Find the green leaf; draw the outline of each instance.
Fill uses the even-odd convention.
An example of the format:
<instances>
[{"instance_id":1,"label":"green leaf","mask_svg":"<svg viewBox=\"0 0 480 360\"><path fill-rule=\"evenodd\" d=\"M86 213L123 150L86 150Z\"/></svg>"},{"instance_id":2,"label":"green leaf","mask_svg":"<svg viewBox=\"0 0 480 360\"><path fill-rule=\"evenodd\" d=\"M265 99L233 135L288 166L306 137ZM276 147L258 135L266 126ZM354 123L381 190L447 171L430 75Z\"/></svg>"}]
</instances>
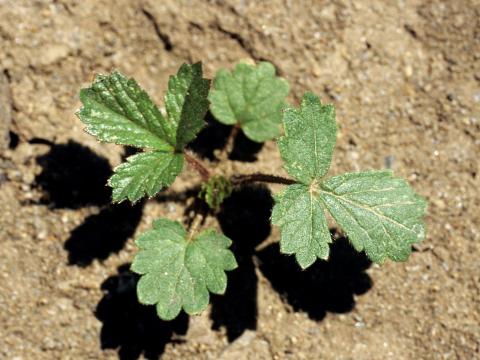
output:
<instances>
[{"instance_id":1,"label":"green leaf","mask_svg":"<svg viewBox=\"0 0 480 360\"><path fill-rule=\"evenodd\" d=\"M225 199L231 195L233 188L232 184L229 180L222 176L212 176L207 182L203 183L199 197L203 199L209 206L212 210L218 210Z\"/></svg>"},{"instance_id":2,"label":"green leaf","mask_svg":"<svg viewBox=\"0 0 480 360\"><path fill-rule=\"evenodd\" d=\"M77 115L87 126L86 131L95 136L101 141L144 148L150 148L162 151L169 151L173 149L173 145L166 138L165 119L146 93L139 86L133 79L128 79L116 71L109 75L97 75L91 87L80 90L80 98L83 104Z\"/></svg>"},{"instance_id":3,"label":"green leaf","mask_svg":"<svg viewBox=\"0 0 480 360\"><path fill-rule=\"evenodd\" d=\"M281 111L285 103L285 99L289 92L289 85L286 80L275 76L275 68L271 63L262 62L255 66L239 63L232 72L223 69L217 72L214 82L215 89L210 92L209 99L211 103L211 110L216 119L222 123L230 125L239 124L247 137L255 142L262 142L273 138L279 135L279 125L281 121Z\"/></svg>"},{"instance_id":4,"label":"green leaf","mask_svg":"<svg viewBox=\"0 0 480 360\"><path fill-rule=\"evenodd\" d=\"M176 150L183 150L184 146L194 139L205 124L203 120L208 109L208 102L207 98L210 85L210 80L202 78L202 67L200 62L192 65L187 64L183 64L176 75L169 78L168 90L165 96L165 103L168 115L167 132L170 143L175 144Z\"/></svg>"},{"instance_id":5,"label":"green leaf","mask_svg":"<svg viewBox=\"0 0 480 360\"><path fill-rule=\"evenodd\" d=\"M182 308L189 314L198 314L206 308L209 302L209 291L215 294L222 294L226 291L227 279L225 271L236 269L237 265L234 255L228 248L231 244L231 240L211 229L202 232L190 240L187 233L180 223L164 219L157 219L153 225L153 229L142 234L136 241L139 250L132 264L132 270L141 275L137 288L137 294L140 302L144 304L156 305L157 313L161 319L170 320L176 317Z\"/></svg>"},{"instance_id":6,"label":"green leaf","mask_svg":"<svg viewBox=\"0 0 480 360\"><path fill-rule=\"evenodd\" d=\"M134 203L145 195L151 196L172 183L183 167L183 156L179 154L187 143L191 141L204 125L203 119L208 108L207 96L210 81L202 78L202 65L198 63L193 65L183 64L175 76L170 77L168 90L165 99L168 116L166 120L149 96L133 79L128 79L116 71L107 76L97 75L91 87L81 90L80 96L83 106L77 114L87 126L86 130L101 141L152 149L155 151L139 154L128 158L126 163L122 164L115 169L115 174L110 178L108 183L113 189L113 201L118 202L128 199Z\"/></svg>"},{"instance_id":7,"label":"green leaf","mask_svg":"<svg viewBox=\"0 0 480 360\"><path fill-rule=\"evenodd\" d=\"M391 171L371 171L360 173L349 173L327 179L321 186L320 197L332 216L347 234L354 247L359 251L364 250L369 258L375 262L381 263L387 258L397 261L405 261L411 252L411 245L422 241L425 235L425 229L423 218L426 212L426 201L416 194L413 190L403 179L394 177Z\"/></svg>"},{"instance_id":8,"label":"green leaf","mask_svg":"<svg viewBox=\"0 0 480 360\"><path fill-rule=\"evenodd\" d=\"M314 93L306 93L302 100L300 109L295 109L290 107L285 110L283 119L285 131L285 135L279 139L278 144L285 168L289 174L299 181L308 184L315 179L320 179L325 176L329 169L336 140L336 134L337 126L335 120L335 110L333 105L322 105L319 98Z\"/></svg>"},{"instance_id":9,"label":"green leaf","mask_svg":"<svg viewBox=\"0 0 480 360\"><path fill-rule=\"evenodd\" d=\"M81 90L80 96L83 106L77 114L81 120L87 125L86 131L95 136L101 141L144 148L149 148L161 151L183 150L184 146L192 140L204 125L203 119L208 109L208 103L207 99L210 81L202 77L202 68L201 63L191 65L183 64L176 75L170 77L168 90L165 96L165 103L168 115L166 120L146 92L139 87L135 80L126 78L118 72L114 72L110 75L97 75L91 87Z\"/></svg>"},{"instance_id":10,"label":"green leaf","mask_svg":"<svg viewBox=\"0 0 480 360\"><path fill-rule=\"evenodd\" d=\"M306 268L318 258L328 258L328 244L331 240L323 209L328 211L347 235L355 248L359 251L363 250L372 261L381 263L387 258L397 261L405 261L411 252L411 245L420 241L426 236L423 220L426 210L426 203L403 179L394 177L390 171L375 171L360 173L350 173L325 179L331 162L336 136L335 112L333 106L321 104L319 98L311 93L306 93L303 98L300 109L288 108L284 113L285 135L278 142L286 171L300 183L289 186L279 195L274 198L276 202L272 214L272 222L281 227L281 252L294 255L302 268Z\"/></svg>"},{"instance_id":11,"label":"green leaf","mask_svg":"<svg viewBox=\"0 0 480 360\"><path fill-rule=\"evenodd\" d=\"M272 223L281 227L281 233L280 248L282 253L287 254L295 254L297 262L304 269L314 263L317 258L327 259L329 254L329 245L331 238L323 208L317 194L304 184L289 185L281 194L275 196L275 205L272 212Z\"/></svg>"},{"instance_id":12,"label":"green leaf","mask_svg":"<svg viewBox=\"0 0 480 360\"><path fill-rule=\"evenodd\" d=\"M127 161L115 168L114 175L108 180L108 185L112 187L112 198L114 202L120 202L127 199L134 203L145 195L152 197L164 187L171 185L176 177L181 171L183 167L183 155L171 152L151 151L130 156Z\"/></svg>"}]
</instances>

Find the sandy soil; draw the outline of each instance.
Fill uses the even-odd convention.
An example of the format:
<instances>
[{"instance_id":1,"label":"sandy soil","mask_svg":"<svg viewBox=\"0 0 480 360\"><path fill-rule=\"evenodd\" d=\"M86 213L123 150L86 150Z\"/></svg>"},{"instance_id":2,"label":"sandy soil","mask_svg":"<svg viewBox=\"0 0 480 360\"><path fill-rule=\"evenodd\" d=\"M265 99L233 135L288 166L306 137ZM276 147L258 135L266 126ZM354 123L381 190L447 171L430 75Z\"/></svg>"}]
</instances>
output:
<instances>
[{"instance_id":1,"label":"sandy soil","mask_svg":"<svg viewBox=\"0 0 480 360\"><path fill-rule=\"evenodd\" d=\"M479 195L480 113L480 4L479 0L437 1L406 0L402 1L190 1L0 0L0 359L156 359L344 359L480 359L480 199ZM172 190L151 201L134 206L110 206L105 180L126 153L120 146L100 144L83 132L83 126L73 114L79 105L78 89L91 81L94 73L117 69L135 78L161 103L168 77L184 62L202 61L209 78L221 67L231 67L242 58L272 61L292 85L291 101L296 104L305 90L312 90L336 105L340 132L332 173L390 166L429 201L428 237L406 263L370 264L362 254L355 254L339 233L329 263L319 262L310 271L300 272L289 257L280 256L277 250L278 230L267 225L272 200L267 188L252 188L235 193L218 217L207 220L235 240L240 269L231 273L227 296L214 298L210 310L197 317L182 316L170 323L158 321L152 308L137 305L134 292L136 278L127 269L135 250L132 239L160 215L181 220L187 202L182 192L197 184L194 174L187 170L175 183ZM283 172L274 142L261 147L239 140L233 168L243 171ZM211 125L192 148L212 160L212 150L220 144L226 128Z\"/></svg>"}]
</instances>

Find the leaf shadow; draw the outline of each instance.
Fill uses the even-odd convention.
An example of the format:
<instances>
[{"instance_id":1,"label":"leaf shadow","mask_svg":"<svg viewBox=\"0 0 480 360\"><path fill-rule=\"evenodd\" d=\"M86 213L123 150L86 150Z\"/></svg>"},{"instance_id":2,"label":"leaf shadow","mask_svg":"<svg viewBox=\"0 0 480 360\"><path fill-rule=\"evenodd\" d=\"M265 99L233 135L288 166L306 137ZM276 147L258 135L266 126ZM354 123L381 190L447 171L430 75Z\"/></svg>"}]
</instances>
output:
<instances>
[{"instance_id":1,"label":"leaf shadow","mask_svg":"<svg viewBox=\"0 0 480 360\"><path fill-rule=\"evenodd\" d=\"M84 222L72 231L64 246L68 253L68 264L85 267L91 264L94 259L104 260L108 258L112 253L116 253L123 249L126 242L134 233L142 217L144 203L140 202L134 205L127 203L107 206L98 213L87 217Z\"/></svg>"},{"instance_id":2,"label":"leaf shadow","mask_svg":"<svg viewBox=\"0 0 480 360\"><path fill-rule=\"evenodd\" d=\"M280 254L277 243L256 252L255 248L269 236L271 231L270 218L273 200L267 186L249 185L235 190L224 203L217 217L224 234L233 240L232 248L239 264L238 269L228 273L228 286L225 296L212 296L212 329L217 330L225 327L229 342L233 341L248 329L255 330L257 326L257 267L270 282L272 286L294 310L306 312L313 320L322 320L327 312L341 313L351 311L355 305L355 296L367 292L373 284L365 270L371 265L364 255L356 253L345 238L338 239L331 245L331 256L328 262L318 261L306 271L301 271L293 257ZM120 251L128 238L132 236L141 219L144 203L109 205L111 191L104 186L112 170L107 160L79 143L70 140L67 144L51 144L51 151L37 159L43 170L35 180L45 193L42 202L56 208L76 209L93 205L100 207L100 212L85 219L84 223L73 230L65 244L70 265L87 266L95 259L105 260L112 252ZM175 334L185 334L188 327L188 317L184 313L172 322L163 322L157 317L154 307L145 307L138 303L135 290L138 277L130 272L127 264L118 269L118 274L107 279L102 285L105 294L97 307L96 316L103 323L100 337L102 349L118 349L120 359L157 358L162 354L167 343L177 341ZM181 193L160 193L155 199L160 202L184 202L198 192L198 188L193 188ZM126 149L127 153L132 154L131 149Z\"/></svg>"},{"instance_id":3,"label":"leaf shadow","mask_svg":"<svg viewBox=\"0 0 480 360\"><path fill-rule=\"evenodd\" d=\"M211 112L207 112L205 119L207 124L198 135L195 140L190 143L187 147L200 156L208 159L212 161L216 160L215 152L224 148L232 128L233 126L225 125L215 120ZM244 135L243 131L239 131L235 139L233 149L229 157L230 160L246 162L253 162L257 160L257 154L263 148L263 143L259 143L251 141Z\"/></svg>"},{"instance_id":4,"label":"leaf shadow","mask_svg":"<svg viewBox=\"0 0 480 360\"><path fill-rule=\"evenodd\" d=\"M42 143L50 146L50 150L44 155L37 157L37 163L43 168L35 180L36 185L44 192L39 203L55 208L78 209L89 206L96 206L100 208L99 213L87 217L82 224L73 230L64 244L64 248L68 253L68 264L84 267L90 265L94 259L106 260L111 253L119 252L124 246L126 242L134 233L141 219L144 201L132 206L128 202L117 205L110 204L110 190L106 185L108 179L113 171L107 159L97 154L87 147L72 140L64 144L54 144L47 140L38 138L31 141L33 143ZM125 147L124 152L124 158L135 153L136 149Z\"/></svg>"},{"instance_id":5,"label":"leaf shadow","mask_svg":"<svg viewBox=\"0 0 480 360\"><path fill-rule=\"evenodd\" d=\"M281 255L278 243L272 244L256 253L260 263L259 268L285 302L291 305L294 311L306 312L311 319L319 321L323 319L327 312L338 313L346 313L354 309L355 303L355 296L364 294L373 286L372 280L366 271L372 264L365 254L356 252L345 237L338 237L334 228L331 233L334 240L330 247L330 256L328 261L318 260L306 270L302 270L293 256Z\"/></svg>"},{"instance_id":6,"label":"leaf shadow","mask_svg":"<svg viewBox=\"0 0 480 360\"><path fill-rule=\"evenodd\" d=\"M41 139L34 139L31 143L42 143L50 145L49 153L37 157L36 161L42 167L42 171L35 177L35 184L42 189L43 193L40 203L55 208L77 209L93 205L100 206L108 204L110 200L110 191L105 185L112 172L112 169L107 159L97 154L87 147L71 140L64 144L54 144Z\"/></svg>"},{"instance_id":7,"label":"leaf shadow","mask_svg":"<svg viewBox=\"0 0 480 360\"><path fill-rule=\"evenodd\" d=\"M229 158L231 160L246 162L253 162L257 161L257 155L263 147L263 143L254 142L246 137L242 130L237 135L234 142L234 146Z\"/></svg>"},{"instance_id":8,"label":"leaf shadow","mask_svg":"<svg viewBox=\"0 0 480 360\"><path fill-rule=\"evenodd\" d=\"M118 274L108 278L102 283L101 288L104 294L95 311L95 315L102 323L100 339L102 349L116 349L120 360L135 360L141 357L148 359L159 359L168 343L182 342L178 337L186 334L188 327L188 316L182 312L174 321L162 321L158 317L154 306L144 306L138 302L136 294L136 286L139 277L129 270L131 265L127 263L118 268Z\"/></svg>"},{"instance_id":9,"label":"leaf shadow","mask_svg":"<svg viewBox=\"0 0 480 360\"><path fill-rule=\"evenodd\" d=\"M257 285L258 281L252 256L256 246L268 237L272 228L269 221L273 200L267 186L246 186L234 191L230 197L226 199L218 216L218 220L224 234L233 241L232 248L238 263L238 269L228 273L228 284L225 296L212 296L212 308L211 317L213 321L213 329L219 330L223 325L226 329L228 340L232 341L239 337L245 330L250 329L255 330L257 325Z\"/></svg>"}]
</instances>

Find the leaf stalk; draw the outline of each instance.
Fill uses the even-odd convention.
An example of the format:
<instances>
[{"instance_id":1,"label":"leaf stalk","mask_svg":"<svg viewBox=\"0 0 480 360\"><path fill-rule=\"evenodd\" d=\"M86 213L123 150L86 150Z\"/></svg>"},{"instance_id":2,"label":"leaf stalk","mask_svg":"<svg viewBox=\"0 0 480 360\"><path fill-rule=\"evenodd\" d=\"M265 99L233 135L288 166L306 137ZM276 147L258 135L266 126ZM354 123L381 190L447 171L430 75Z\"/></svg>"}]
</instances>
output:
<instances>
[{"instance_id":1,"label":"leaf stalk","mask_svg":"<svg viewBox=\"0 0 480 360\"><path fill-rule=\"evenodd\" d=\"M236 137L237 137L240 127L239 123L236 123L232 128L228 137L224 148L221 155L227 159L230 154L232 153L234 146Z\"/></svg>"},{"instance_id":2,"label":"leaf stalk","mask_svg":"<svg viewBox=\"0 0 480 360\"><path fill-rule=\"evenodd\" d=\"M252 174L236 175L232 176L230 180L233 185L239 185L257 182L273 183L277 184L290 185L298 183L296 180L274 175L258 173L254 173Z\"/></svg>"},{"instance_id":3,"label":"leaf stalk","mask_svg":"<svg viewBox=\"0 0 480 360\"><path fill-rule=\"evenodd\" d=\"M207 182L210 177L210 171L203 165L201 161L192 154L186 151L184 151L184 155L186 160L192 168L198 172L203 180Z\"/></svg>"}]
</instances>

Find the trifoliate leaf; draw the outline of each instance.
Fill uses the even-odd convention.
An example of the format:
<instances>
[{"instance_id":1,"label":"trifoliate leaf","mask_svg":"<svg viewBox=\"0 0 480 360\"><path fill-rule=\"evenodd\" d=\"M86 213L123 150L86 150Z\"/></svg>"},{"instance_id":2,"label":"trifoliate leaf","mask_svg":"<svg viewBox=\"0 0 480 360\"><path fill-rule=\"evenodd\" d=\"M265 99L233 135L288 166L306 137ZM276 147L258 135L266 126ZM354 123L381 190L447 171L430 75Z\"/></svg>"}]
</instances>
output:
<instances>
[{"instance_id":1,"label":"trifoliate leaf","mask_svg":"<svg viewBox=\"0 0 480 360\"><path fill-rule=\"evenodd\" d=\"M157 219L153 225L153 229L142 234L136 241L139 250L132 264L132 270L141 275L137 288L137 294L140 302L144 304L156 305L157 313L161 319L170 320L176 317L182 309L189 314L198 314L206 308L209 302L209 291L215 294L222 294L226 291L227 280L225 271L236 269L237 265L234 255L228 248L231 244L231 240L213 230L205 230L191 239L180 223L164 219Z\"/></svg>"},{"instance_id":2,"label":"trifoliate leaf","mask_svg":"<svg viewBox=\"0 0 480 360\"><path fill-rule=\"evenodd\" d=\"M165 103L168 115L166 120L146 92L139 87L135 80L126 78L118 72L114 72L110 75L97 75L91 87L81 90L80 96L83 106L78 113L79 118L87 125L86 131L95 136L101 141L163 151L182 150L185 145L192 140L204 125L203 119L208 108L208 93L210 81L202 78L202 65L198 63L193 65L183 64L176 75L170 77L168 89L165 99Z\"/></svg>"},{"instance_id":3,"label":"trifoliate leaf","mask_svg":"<svg viewBox=\"0 0 480 360\"><path fill-rule=\"evenodd\" d=\"M346 233L353 245L358 251L365 250L367 255L372 261L382 263L387 257L395 261L405 261L411 252L411 245L422 241L425 235L425 229L423 220L426 210L426 203L424 199L417 195L413 190L403 179L394 177L391 171L372 171L360 173L349 173L331 178L322 183L320 193L320 198L336 221Z\"/></svg>"},{"instance_id":4,"label":"trifoliate leaf","mask_svg":"<svg viewBox=\"0 0 480 360\"><path fill-rule=\"evenodd\" d=\"M174 143L177 150L183 150L184 146L194 139L198 133L205 124L203 120L208 109L208 102L207 98L210 84L210 80L202 78L202 67L200 62L192 65L183 64L176 75L169 78L168 90L165 96L165 103L168 115L167 132L170 143Z\"/></svg>"},{"instance_id":5,"label":"trifoliate leaf","mask_svg":"<svg viewBox=\"0 0 480 360\"><path fill-rule=\"evenodd\" d=\"M217 72L214 82L215 89L210 92L209 99L211 103L211 110L216 119L222 123L230 125L239 124L248 138L257 142L262 142L273 138L279 135L279 125L281 121L281 111L285 103L285 99L289 91L289 85L286 80L275 76L275 68L271 63L262 62L255 66L242 63L237 64L233 71L221 70Z\"/></svg>"},{"instance_id":6,"label":"trifoliate leaf","mask_svg":"<svg viewBox=\"0 0 480 360\"><path fill-rule=\"evenodd\" d=\"M331 238L323 207L318 198L318 194L307 186L303 184L289 185L282 193L275 196L275 205L272 211L272 223L281 227L281 238L280 242L281 252L287 254L295 254L297 262L304 269L314 263L317 258L327 259L329 254L329 245Z\"/></svg>"},{"instance_id":7,"label":"trifoliate leaf","mask_svg":"<svg viewBox=\"0 0 480 360\"><path fill-rule=\"evenodd\" d=\"M78 113L79 118L87 125L87 131L102 141L151 149L156 151L132 156L126 162L115 169L115 173L109 181L109 185L113 188L113 201L118 202L127 199L134 202L145 195L152 196L162 188L171 184L183 167L183 156L179 154L185 145L193 139L204 124L203 118L208 108L208 97L209 80L203 79L201 63L191 65L183 64L176 75L171 77L165 100L168 115L166 119L148 96L133 79L127 79L117 71L108 76L98 75L90 88L81 89L80 96L83 106Z\"/></svg>"},{"instance_id":8,"label":"trifoliate leaf","mask_svg":"<svg viewBox=\"0 0 480 360\"><path fill-rule=\"evenodd\" d=\"M163 188L172 184L176 177L181 171L183 167L183 155L171 152L151 151L130 156L126 161L114 169L114 175L108 180L108 185L112 187L112 200L115 202L120 202L127 199L134 203L147 194L150 198Z\"/></svg>"},{"instance_id":9,"label":"trifoliate leaf","mask_svg":"<svg viewBox=\"0 0 480 360\"><path fill-rule=\"evenodd\" d=\"M232 192L233 188L231 182L223 176L212 176L208 181L202 184L202 188L199 197L203 199L209 206L212 210L218 210L224 199L230 196Z\"/></svg>"},{"instance_id":10,"label":"trifoliate leaf","mask_svg":"<svg viewBox=\"0 0 480 360\"><path fill-rule=\"evenodd\" d=\"M290 175L301 182L308 184L314 180L322 178L327 172L330 166L334 147L336 140L336 134L337 126L335 120L335 111L333 105L322 105L319 98L314 93L306 93L302 100L300 109L295 109L290 107L285 110L283 119L285 131L285 135L279 139L278 144L285 168Z\"/></svg>"},{"instance_id":11,"label":"trifoliate leaf","mask_svg":"<svg viewBox=\"0 0 480 360\"><path fill-rule=\"evenodd\" d=\"M272 215L272 222L281 227L281 235L280 248L283 253L295 255L298 262L303 269L313 263L317 257L325 259L328 255L328 243L331 241L323 209L327 210L346 233L355 248L359 251L364 250L369 258L373 261L381 263L387 258L397 261L405 261L411 252L411 245L422 240L425 235L423 219L426 209L426 204L403 179L394 177L390 171L375 171L360 173L349 173L327 179L324 178L330 166L336 135L335 113L332 105L321 105L319 98L311 93L306 93L303 98L300 109L289 108L284 113L285 135L278 141L285 168L289 174L298 180L299 184L289 186L279 195L275 197L276 202Z\"/></svg>"},{"instance_id":12,"label":"trifoliate leaf","mask_svg":"<svg viewBox=\"0 0 480 360\"><path fill-rule=\"evenodd\" d=\"M95 136L101 141L133 146L141 148L150 148L162 151L168 151L173 149L173 144L167 140L165 125L165 119L145 91L141 89L135 80L126 78L118 72L114 72L110 75L97 75L91 87L80 90L80 96L83 106L77 114L81 121L87 125L86 131Z\"/></svg>"}]
</instances>

